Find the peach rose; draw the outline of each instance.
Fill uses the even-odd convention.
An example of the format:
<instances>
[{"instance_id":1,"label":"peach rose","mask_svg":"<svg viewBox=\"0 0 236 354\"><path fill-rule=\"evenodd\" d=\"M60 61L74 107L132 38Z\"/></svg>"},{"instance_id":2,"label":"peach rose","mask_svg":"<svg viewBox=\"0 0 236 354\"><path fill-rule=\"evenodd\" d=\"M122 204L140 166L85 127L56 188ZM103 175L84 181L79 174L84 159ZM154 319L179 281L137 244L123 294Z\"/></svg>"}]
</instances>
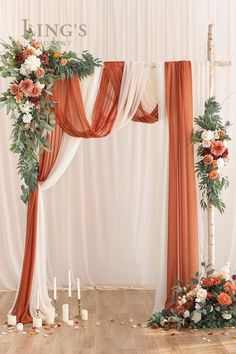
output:
<instances>
[{"instance_id":1,"label":"peach rose","mask_svg":"<svg viewBox=\"0 0 236 354\"><path fill-rule=\"evenodd\" d=\"M204 163L207 165L208 165L212 164L213 160L213 156L209 154L208 154L204 156L203 159Z\"/></svg>"},{"instance_id":2,"label":"peach rose","mask_svg":"<svg viewBox=\"0 0 236 354\"><path fill-rule=\"evenodd\" d=\"M40 46L39 42L35 41L34 40L31 44L31 46L35 48L36 49L40 47Z\"/></svg>"},{"instance_id":3,"label":"peach rose","mask_svg":"<svg viewBox=\"0 0 236 354\"><path fill-rule=\"evenodd\" d=\"M218 176L218 172L215 170L213 170L209 172L208 175L209 179L213 180L217 178Z\"/></svg>"},{"instance_id":4,"label":"peach rose","mask_svg":"<svg viewBox=\"0 0 236 354\"><path fill-rule=\"evenodd\" d=\"M41 67L39 68L35 71L35 74L38 79L39 78L43 78L45 74L45 70Z\"/></svg>"},{"instance_id":5,"label":"peach rose","mask_svg":"<svg viewBox=\"0 0 236 354\"><path fill-rule=\"evenodd\" d=\"M30 48L26 48L23 52L23 58L25 59L29 56L34 54L33 50Z\"/></svg>"},{"instance_id":6,"label":"peach rose","mask_svg":"<svg viewBox=\"0 0 236 354\"><path fill-rule=\"evenodd\" d=\"M54 58L55 57L59 57L61 54L61 53L56 51L56 52L53 53Z\"/></svg>"},{"instance_id":7,"label":"peach rose","mask_svg":"<svg viewBox=\"0 0 236 354\"><path fill-rule=\"evenodd\" d=\"M17 84L12 84L10 87L10 91L12 95L16 95L19 90L19 88Z\"/></svg>"},{"instance_id":8,"label":"peach rose","mask_svg":"<svg viewBox=\"0 0 236 354\"><path fill-rule=\"evenodd\" d=\"M40 96L41 92L42 92L42 88L37 85L34 85L33 89L32 90L31 95L32 97L36 97Z\"/></svg>"},{"instance_id":9,"label":"peach rose","mask_svg":"<svg viewBox=\"0 0 236 354\"><path fill-rule=\"evenodd\" d=\"M68 60L66 58L62 58L60 62L61 62L61 65L65 66L67 64Z\"/></svg>"},{"instance_id":10,"label":"peach rose","mask_svg":"<svg viewBox=\"0 0 236 354\"><path fill-rule=\"evenodd\" d=\"M202 281L203 286L209 287L214 285L214 279L209 277L207 278L203 278Z\"/></svg>"},{"instance_id":11,"label":"peach rose","mask_svg":"<svg viewBox=\"0 0 236 354\"><path fill-rule=\"evenodd\" d=\"M24 79L26 80L21 80L20 84L19 82L19 87L20 91L22 91L26 96L31 94L32 90L34 86L33 81L29 79Z\"/></svg>"},{"instance_id":12,"label":"peach rose","mask_svg":"<svg viewBox=\"0 0 236 354\"><path fill-rule=\"evenodd\" d=\"M212 141L211 148L211 153L214 155L219 156L223 154L225 150L225 147L223 142L218 140L213 142Z\"/></svg>"},{"instance_id":13,"label":"peach rose","mask_svg":"<svg viewBox=\"0 0 236 354\"><path fill-rule=\"evenodd\" d=\"M22 100L24 96L25 95L21 92L19 92L15 95L15 99L18 100Z\"/></svg>"},{"instance_id":14,"label":"peach rose","mask_svg":"<svg viewBox=\"0 0 236 354\"><path fill-rule=\"evenodd\" d=\"M219 137L224 137L225 135L225 131L223 130L219 130L218 133Z\"/></svg>"},{"instance_id":15,"label":"peach rose","mask_svg":"<svg viewBox=\"0 0 236 354\"><path fill-rule=\"evenodd\" d=\"M220 305L230 305L232 304L232 300L229 294L225 293L222 293L217 296L217 300Z\"/></svg>"}]
</instances>

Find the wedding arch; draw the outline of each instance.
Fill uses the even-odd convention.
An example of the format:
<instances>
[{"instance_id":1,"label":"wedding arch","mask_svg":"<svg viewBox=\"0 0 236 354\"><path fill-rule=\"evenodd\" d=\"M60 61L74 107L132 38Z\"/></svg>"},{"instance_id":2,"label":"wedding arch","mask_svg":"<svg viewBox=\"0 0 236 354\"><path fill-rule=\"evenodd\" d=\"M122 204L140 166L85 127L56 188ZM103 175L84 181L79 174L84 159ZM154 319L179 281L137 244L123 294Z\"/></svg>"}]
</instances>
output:
<instances>
[{"instance_id":1,"label":"wedding arch","mask_svg":"<svg viewBox=\"0 0 236 354\"><path fill-rule=\"evenodd\" d=\"M36 313L36 292L39 288L40 312L45 315L54 310L49 297L47 287L45 214L42 193L53 186L61 177L69 165L79 146L80 138L99 138L104 137L126 126L130 121L148 123L155 123L158 119L158 106L145 108L142 99L153 64L140 62L125 62L119 61L102 63L86 53L81 61L72 52L62 53L56 43L46 51L29 34L27 46L12 40L12 45L4 44L13 61L6 60L1 68L2 77L15 77L9 89L3 96L2 101L6 103L9 111L19 110L21 114L13 115L14 125L13 139L18 143L17 136L26 140L12 146L12 150L20 154L19 171L25 182L22 189L24 201L28 201L28 206L25 251L20 283L11 313L16 314L18 321L25 323L30 322ZM169 147L169 195L168 218L168 250L167 289L169 294L177 276L186 282L198 268L197 235L197 213L195 179L193 167L193 149L190 143L192 128L192 94L191 63L187 61L158 63L155 66L159 87L165 97L158 105L166 105L169 125L170 142ZM79 79L93 74L92 80L88 81L84 90L84 102L82 97ZM37 150L32 143L33 138L37 139ZM34 158L33 163L28 157L29 150ZM47 75L47 70L54 75Z\"/></svg>"}]
</instances>

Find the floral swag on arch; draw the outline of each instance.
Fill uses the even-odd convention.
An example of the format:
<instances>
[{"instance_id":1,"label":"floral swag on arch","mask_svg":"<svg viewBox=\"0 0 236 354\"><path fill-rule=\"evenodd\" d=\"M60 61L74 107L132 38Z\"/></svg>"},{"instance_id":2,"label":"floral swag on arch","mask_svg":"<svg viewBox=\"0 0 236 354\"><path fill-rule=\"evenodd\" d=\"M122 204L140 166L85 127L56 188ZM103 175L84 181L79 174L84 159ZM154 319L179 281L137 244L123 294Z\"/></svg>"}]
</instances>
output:
<instances>
[{"instance_id":1,"label":"floral swag on arch","mask_svg":"<svg viewBox=\"0 0 236 354\"><path fill-rule=\"evenodd\" d=\"M35 40L33 31L29 27L24 36L24 42L10 38L11 44L3 42L1 43L6 50L1 57L0 75L4 78L10 77L14 78L6 92L3 93L0 101L7 106L7 113L11 113L13 124L11 152L19 154L18 171L23 183L21 187L22 191L21 199L26 203L28 201L30 191L36 190L40 155L44 151L50 151L50 145L47 138L55 125L55 116L53 110L57 103L51 99L52 95L52 89L55 82L60 79L72 78L76 73L80 80L94 73L94 68L102 65L101 60L93 58L91 54L85 51L80 59L73 51L66 52L62 52L59 42L53 42L47 50Z\"/></svg>"}]
</instances>

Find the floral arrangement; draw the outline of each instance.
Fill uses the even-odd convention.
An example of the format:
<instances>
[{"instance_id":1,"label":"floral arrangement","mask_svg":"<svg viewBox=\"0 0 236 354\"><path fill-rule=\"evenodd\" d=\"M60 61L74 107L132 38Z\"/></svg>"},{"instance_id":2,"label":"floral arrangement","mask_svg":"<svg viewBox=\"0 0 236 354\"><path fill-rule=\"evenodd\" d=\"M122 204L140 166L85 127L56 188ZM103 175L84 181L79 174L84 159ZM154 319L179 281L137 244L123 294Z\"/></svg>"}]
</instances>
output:
<instances>
[{"instance_id":1,"label":"floral arrangement","mask_svg":"<svg viewBox=\"0 0 236 354\"><path fill-rule=\"evenodd\" d=\"M206 267L204 263L201 264L204 266L204 276L196 272L196 276L188 286L184 286L179 282L177 282L173 289L173 293L174 303L172 307L168 309L164 309L160 312L155 312L147 322L147 327L156 328L175 328L179 329L184 328L206 328L229 327L236 325L236 275L230 276L228 264L221 271L217 273L209 266Z\"/></svg>"},{"instance_id":2,"label":"floral arrangement","mask_svg":"<svg viewBox=\"0 0 236 354\"><path fill-rule=\"evenodd\" d=\"M195 117L195 123L201 128L193 132L192 139L193 143L198 145L197 152L198 160L195 165L195 170L199 179L200 179L199 186L202 193L201 207L206 210L207 206L207 202L208 202L218 209L222 214L225 208L225 204L221 198L221 191L225 188L229 186L228 178L223 173L224 167L228 161L228 141L231 140L227 132L227 128L231 125L228 120L224 125L219 114L221 107L214 97L210 97L205 103L205 108L203 116Z\"/></svg>"},{"instance_id":3,"label":"floral arrangement","mask_svg":"<svg viewBox=\"0 0 236 354\"><path fill-rule=\"evenodd\" d=\"M7 110L7 114L11 112L11 117L13 125L11 151L15 153L19 154L18 172L23 182L21 187L22 191L21 199L26 203L28 200L29 192L35 189L37 185L38 170L40 154L45 150L49 151L50 147L47 141L47 136L52 131L55 121L53 109L57 104L50 97L52 94L52 88L56 80L61 79L70 78L76 74L81 79L87 76L92 75L96 66L101 66L101 60L93 58L91 54L83 51L81 59L72 51L66 52L62 52L59 42L53 41L49 48L44 48L40 43L35 40L33 32L31 28L25 33L23 41L15 40L10 37L11 44L2 41L1 44L5 48L5 52L0 57L2 65L0 65L0 76L4 78L10 77L14 79L10 84L9 88L3 93L0 99L0 103L6 105Z\"/></svg>"}]
</instances>

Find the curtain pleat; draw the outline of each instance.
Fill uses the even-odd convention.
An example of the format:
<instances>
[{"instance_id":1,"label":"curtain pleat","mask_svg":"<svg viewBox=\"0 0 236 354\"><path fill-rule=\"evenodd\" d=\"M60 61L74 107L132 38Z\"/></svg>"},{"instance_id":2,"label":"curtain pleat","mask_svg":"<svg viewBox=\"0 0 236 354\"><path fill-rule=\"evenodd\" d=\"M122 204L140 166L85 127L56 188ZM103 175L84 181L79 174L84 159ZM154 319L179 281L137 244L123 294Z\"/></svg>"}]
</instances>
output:
<instances>
[{"instance_id":1,"label":"curtain pleat","mask_svg":"<svg viewBox=\"0 0 236 354\"><path fill-rule=\"evenodd\" d=\"M192 82L191 63L187 61L182 61L178 62L165 62L166 97L166 106L169 125L169 196L168 219L168 244L167 257L168 261L167 278L167 294L170 295L171 289L174 285L176 280L179 279L185 283L189 282L191 277L198 269L198 232L197 209L193 147L191 143L191 137L193 126L192 87ZM169 298L167 298L167 305Z\"/></svg>"}]
</instances>

